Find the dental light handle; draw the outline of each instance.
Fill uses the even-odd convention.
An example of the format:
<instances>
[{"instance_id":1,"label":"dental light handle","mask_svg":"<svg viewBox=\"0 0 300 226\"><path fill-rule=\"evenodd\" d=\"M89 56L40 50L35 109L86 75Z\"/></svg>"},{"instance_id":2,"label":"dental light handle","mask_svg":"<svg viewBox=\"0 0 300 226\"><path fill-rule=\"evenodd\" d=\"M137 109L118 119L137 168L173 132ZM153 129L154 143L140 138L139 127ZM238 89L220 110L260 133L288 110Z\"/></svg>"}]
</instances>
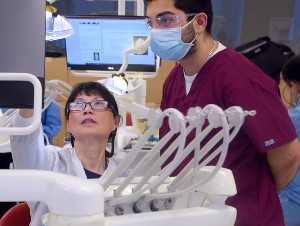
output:
<instances>
[{"instance_id":1,"label":"dental light handle","mask_svg":"<svg viewBox=\"0 0 300 226\"><path fill-rule=\"evenodd\" d=\"M0 127L0 135L4 134L5 135L20 135L29 134L36 130L40 124L41 120L42 102L42 87L40 82L37 77L31 74L27 73L0 73L0 81L27 81L32 83L34 88L34 95L33 118L32 122L29 126L25 127Z\"/></svg>"}]
</instances>

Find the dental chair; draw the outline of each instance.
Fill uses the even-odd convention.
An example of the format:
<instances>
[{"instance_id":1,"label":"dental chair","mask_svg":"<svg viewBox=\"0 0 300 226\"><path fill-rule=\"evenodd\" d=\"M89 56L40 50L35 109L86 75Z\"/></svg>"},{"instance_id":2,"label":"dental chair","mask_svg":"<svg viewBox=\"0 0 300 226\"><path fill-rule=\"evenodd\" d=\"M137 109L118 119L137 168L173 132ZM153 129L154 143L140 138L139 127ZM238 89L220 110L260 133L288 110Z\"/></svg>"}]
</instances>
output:
<instances>
[{"instance_id":1,"label":"dental chair","mask_svg":"<svg viewBox=\"0 0 300 226\"><path fill-rule=\"evenodd\" d=\"M4 214L0 220L0 226L27 226L29 225L31 220L30 215L30 210L26 202L15 205L11 208Z\"/></svg>"},{"instance_id":2,"label":"dental chair","mask_svg":"<svg viewBox=\"0 0 300 226\"><path fill-rule=\"evenodd\" d=\"M228 145L238 132L246 116L254 114L244 111L238 107L233 107L224 111L215 105L209 105L202 109L197 107L189 110L188 115L184 116L175 109L168 109L162 112L158 109L149 109L136 105L133 109L147 114L149 127L127 154L124 159L111 176L100 183L96 180L87 180L63 174L37 170L0 170L0 179L6 181L0 188L0 193L5 195L0 197L0 201L16 201L20 200L33 201L41 201L47 204L49 209L49 214L44 220L48 226L64 226L69 225L94 226L151 226L160 226L169 225L180 226L184 225L191 226L233 226L236 218L236 209L225 204L227 198L236 194L235 182L231 171L222 167L227 153ZM160 140L142 157L136 158L154 129L161 126L164 118L168 120L171 130ZM175 178L170 175L182 160L194 150L197 161L189 163ZM201 147L198 143L216 128L220 129L214 134L210 141ZM174 135L175 138L164 154L157 158L156 154ZM161 165L175 149L178 152L171 163L162 169ZM186 136L196 128L195 136L188 146L184 146ZM220 158L215 166L209 166L210 160L216 157ZM203 124L208 121L208 125L202 129ZM121 177L125 172L127 177ZM25 181L19 179L27 177Z\"/></svg>"},{"instance_id":3,"label":"dental chair","mask_svg":"<svg viewBox=\"0 0 300 226\"><path fill-rule=\"evenodd\" d=\"M88 226L163 226L167 225L180 226L233 226L235 222L237 213L235 208L224 204L227 198L236 194L235 182L231 171L222 167L227 154L228 146L232 139L236 136L246 117L253 116L255 112L245 111L239 107L233 107L223 110L215 105L208 105L203 108L197 107L189 109L187 115L183 115L177 109L167 109L163 111L159 109L150 109L134 103L128 110L132 114L140 115L148 120L148 128L143 134L139 134L137 141L127 153L121 152L124 156L123 160L110 177L103 180L88 180L68 175L52 172L37 170L0 170L0 179L5 182L0 187L0 197L0 201L40 201L47 204L49 212L43 219L43 223L49 226L69 226L73 225ZM140 155L153 131L160 127L164 123L169 123L170 130L165 136L152 145L151 149L145 151ZM194 159L184 167L176 177L170 175L186 157L194 152ZM0 129L0 133L6 130L8 134L25 134L39 124L28 127L25 132L11 128ZM161 167L174 151L177 151L172 161L163 168ZM36 102L40 105L34 107L34 116L42 114L36 109L41 109L41 98ZM193 138L189 144L185 146L186 137L194 130ZM210 140L202 145L202 141L209 135ZM211 159L217 159L216 165L210 165ZM157 155L162 148L166 148L162 155ZM41 122L39 118L32 123Z\"/></svg>"}]
</instances>

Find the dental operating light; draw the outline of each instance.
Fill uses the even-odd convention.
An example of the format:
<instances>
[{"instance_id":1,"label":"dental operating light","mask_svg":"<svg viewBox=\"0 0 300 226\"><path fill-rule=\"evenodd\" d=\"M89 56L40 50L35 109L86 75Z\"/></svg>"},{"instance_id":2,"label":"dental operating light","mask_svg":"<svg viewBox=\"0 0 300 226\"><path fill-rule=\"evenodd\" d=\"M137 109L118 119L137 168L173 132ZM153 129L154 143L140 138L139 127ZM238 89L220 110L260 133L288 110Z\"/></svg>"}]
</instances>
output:
<instances>
[{"instance_id":1,"label":"dental operating light","mask_svg":"<svg viewBox=\"0 0 300 226\"><path fill-rule=\"evenodd\" d=\"M104 81L104 86L105 86L112 92L119 95L123 95L127 93L128 82L126 78L124 73L116 73L118 74L114 74L109 78Z\"/></svg>"},{"instance_id":2,"label":"dental operating light","mask_svg":"<svg viewBox=\"0 0 300 226\"><path fill-rule=\"evenodd\" d=\"M55 1L50 2L46 0L46 35L45 40L48 41L52 41L62 39L70 36L74 33L72 26L64 16L58 15L57 10L57 9L50 4L54 2Z\"/></svg>"}]
</instances>

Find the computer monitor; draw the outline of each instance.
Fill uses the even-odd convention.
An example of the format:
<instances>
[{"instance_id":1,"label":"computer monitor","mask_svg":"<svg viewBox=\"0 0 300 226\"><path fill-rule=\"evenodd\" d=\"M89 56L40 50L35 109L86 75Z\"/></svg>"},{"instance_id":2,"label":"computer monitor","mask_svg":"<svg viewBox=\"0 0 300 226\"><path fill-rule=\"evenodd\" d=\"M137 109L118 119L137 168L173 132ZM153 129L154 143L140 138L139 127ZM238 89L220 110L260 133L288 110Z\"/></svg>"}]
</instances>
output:
<instances>
[{"instance_id":1,"label":"computer monitor","mask_svg":"<svg viewBox=\"0 0 300 226\"><path fill-rule=\"evenodd\" d=\"M0 0L0 73L30 73L37 77L44 88L44 83L45 65L44 61L45 57L45 1L37 0L28 0L24 1L16 0ZM27 81L6 81L2 80L0 83L0 108L33 108L33 97L34 89L32 84Z\"/></svg>"},{"instance_id":2,"label":"computer monitor","mask_svg":"<svg viewBox=\"0 0 300 226\"><path fill-rule=\"evenodd\" d=\"M66 54L67 66L69 70L97 71L100 77L102 74L105 78L118 71L122 65L123 55L123 51L129 48L133 47L146 40L149 35L149 31L145 24L144 17L140 16L109 16L98 15L94 16L65 16L72 25L74 29L74 34L70 37L66 38ZM158 62L155 55L149 47L145 53L141 54L129 54L128 61L128 66L126 70L126 74L136 73L140 75L147 75L156 73Z\"/></svg>"}]
</instances>

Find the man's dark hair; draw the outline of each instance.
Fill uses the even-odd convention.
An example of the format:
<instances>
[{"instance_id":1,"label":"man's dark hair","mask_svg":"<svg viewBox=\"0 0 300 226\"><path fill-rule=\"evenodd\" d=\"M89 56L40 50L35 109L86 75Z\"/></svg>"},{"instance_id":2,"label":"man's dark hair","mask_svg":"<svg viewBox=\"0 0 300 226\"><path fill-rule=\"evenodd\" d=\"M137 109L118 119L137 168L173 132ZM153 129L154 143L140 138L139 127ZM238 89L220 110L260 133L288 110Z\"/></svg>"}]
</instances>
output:
<instances>
[{"instance_id":1,"label":"man's dark hair","mask_svg":"<svg viewBox=\"0 0 300 226\"><path fill-rule=\"evenodd\" d=\"M207 20L207 24L206 29L207 33L211 35L211 30L213 19L213 11L212 7L211 0L173 0L174 2L174 7L185 12L186 13L198 13L202 12L206 14L208 18ZM146 5L151 2L157 0L144 0L144 4ZM188 19L190 20L194 17L190 17Z\"/></svg>"}]
</instances>

